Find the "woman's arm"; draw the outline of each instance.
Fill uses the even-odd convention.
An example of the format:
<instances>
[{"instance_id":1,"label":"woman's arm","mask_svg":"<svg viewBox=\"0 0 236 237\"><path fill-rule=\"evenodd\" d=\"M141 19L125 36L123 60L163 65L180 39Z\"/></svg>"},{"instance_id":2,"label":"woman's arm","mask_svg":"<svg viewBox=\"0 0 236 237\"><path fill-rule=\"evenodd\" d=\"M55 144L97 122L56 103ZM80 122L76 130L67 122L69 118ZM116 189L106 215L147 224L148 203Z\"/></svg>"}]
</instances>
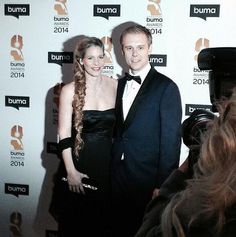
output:
<instances>
[{"instance_id":1,"label":"woman's arm","mask_svg":"<svg viewBox=\"0 0 236 237\"><path fill-rule=\"evenodd\" d=\"M60 96L59 107L59 115L58 132L60 141L66 138L71 138L72 120L73 109L72 105L74 92L74 83L69 83L62 88ZM72 157L72 149L73 148L69 147L62 150L62 158L64 162L66 168L68 185L69 185L69 189L74 192L80 192L84 193L84 190L82 184L82 178L86 177L88 176L77 171L74 165Z\"/></svg>"}]
</instances>

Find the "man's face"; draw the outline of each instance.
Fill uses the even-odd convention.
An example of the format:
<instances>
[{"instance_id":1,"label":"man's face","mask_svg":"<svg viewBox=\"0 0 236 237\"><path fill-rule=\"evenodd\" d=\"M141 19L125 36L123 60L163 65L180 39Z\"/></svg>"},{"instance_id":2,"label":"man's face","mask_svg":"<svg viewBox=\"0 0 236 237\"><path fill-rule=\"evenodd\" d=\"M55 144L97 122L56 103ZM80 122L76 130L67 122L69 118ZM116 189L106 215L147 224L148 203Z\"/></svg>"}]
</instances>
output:
<instances>
[{"instance_id":1,"label":"man's face","mask_svg":"<svg viewBox=\"0 0 236 237\"><path fill-rule=\"evenodd\" d=\"M123 53L125 57L126 62L130 68L133 74L136 74L146 66L149 62L149 54L151 53L151 49L152 47L148 45L148 40L145 34L143 33L127 33L123 38L122 47Z\"/></svg>"}]
</instances>

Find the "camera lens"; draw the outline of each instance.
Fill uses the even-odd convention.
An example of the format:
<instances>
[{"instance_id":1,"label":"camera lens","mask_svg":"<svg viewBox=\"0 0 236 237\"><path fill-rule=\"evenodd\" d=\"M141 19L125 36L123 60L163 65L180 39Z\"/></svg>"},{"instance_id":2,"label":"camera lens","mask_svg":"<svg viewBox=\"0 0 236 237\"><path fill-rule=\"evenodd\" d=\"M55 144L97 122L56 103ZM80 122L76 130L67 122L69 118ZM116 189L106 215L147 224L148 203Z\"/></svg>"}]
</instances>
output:
<instances>
[{"instance_id":1,"label":"camera lens","mask_svg":"<svg viewBox=\"0 0 236 237\"><path fill-rule=\"evenodd\" d=\"M216 117L212 112L201 109L198 109L191 113L190 117L185 120L184 121L182 124L182 135L184 144L189 148L194 145L198 145L200 144L201 134L205 132L207 128L207 124L211 121Z\"/></svg>"}]
</instances>

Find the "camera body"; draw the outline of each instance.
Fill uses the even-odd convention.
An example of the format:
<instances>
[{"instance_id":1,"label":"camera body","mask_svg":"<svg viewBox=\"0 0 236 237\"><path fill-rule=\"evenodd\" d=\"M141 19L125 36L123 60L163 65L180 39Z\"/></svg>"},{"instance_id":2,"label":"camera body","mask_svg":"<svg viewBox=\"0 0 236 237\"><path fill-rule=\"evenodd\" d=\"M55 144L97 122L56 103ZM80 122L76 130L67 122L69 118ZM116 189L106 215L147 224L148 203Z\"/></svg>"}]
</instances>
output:
<instances>
[{"instance_id":1,"label":"camera body","mask_svg":"<svg viewBox=\"0 0 236 237\"><path fill-rule=\"evenodd\" d=\"M200 70L209 70L209 84L210 100L212 104L212 111L217 113L217 109L215 103L223 97L230 97L233 89L236 85L236 47L219 47L217 48L206 48L200 51L198 55L198 66ZM189 148L193 145L199 144L200 134L206 130L206 126L209 121L214 119L215 116L212 112L204 110L195 110L182 124L182 133L183 141Z\"/></svg>"},{"instance_id":2,"label":"camera body","mask_svg":"<svg viewBox=\"0 0 236 237\"><path fill-rule=\"evenodd\" d=\"M200 70L209 70L209 86L210 100L213 106L212 107L213 112L217 112L217 108L216 108L215 104L220 98L225 97L227 98L231 96L232 88L236 86L236 47L218 47L216 48L206 48L200 51L198 55L198 66Z\"/></svg>"},{"instance_id":3,"label":"camera body","mask_svg":"<svg viewBox=\"0 0 236 237\"><path fill-rule=\"evenodd\" d=\"M188 159L190 174L192 174L192 169L195 163L197 162L201 145L201 135L207 130L207 126L209 122L213 120L216 116L213 112L218 112L217 109L216 104L221 98L226 97L226 98L230 97L232 92L232 88L236 86L236 48L232 47L220 47L216 48L206 48L200 51L198 55L198 66L200 70L209 70L209 86L210 100L212 104L212 111L207 111L202 109L194 110L188 118L183 121L182 126L182 136L184 144L189 148L189 155Z\"/></svg>"}]
</instances>

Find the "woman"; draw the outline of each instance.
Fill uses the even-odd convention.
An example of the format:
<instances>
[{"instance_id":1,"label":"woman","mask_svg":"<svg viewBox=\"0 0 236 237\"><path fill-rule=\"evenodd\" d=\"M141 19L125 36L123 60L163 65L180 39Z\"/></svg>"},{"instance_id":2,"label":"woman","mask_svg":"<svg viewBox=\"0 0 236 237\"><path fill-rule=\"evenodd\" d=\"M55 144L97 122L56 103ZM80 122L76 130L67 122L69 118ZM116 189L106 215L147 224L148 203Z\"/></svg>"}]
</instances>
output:
<instances>
[{"instance_id":1,"label":"woman","mask_svg":"<svg viewBox=\"0 0 236 237\"><path fill-rule=\"evenodd\" d=\"M236 236L236 146L236 89L234 89L231 98L222 102L219 106L219 110L220 116L213 121L209 126L208 131L204 134L203 141L200 152L200 157L194 171L194 178L189 181L185 190L176 194L171 200L163 212L161 225L153 228L146 234L146 237L152 237L156 236L171 237L231 237Z\"/></svg>"},{"instance_id":2,"label":"woman","mask_svg":"<svg viewBox=\"0 0 236 237\"><path fill-rule=\"evenodd\" d=\"M93 37L85 37L79 41L75 51L74 81L64 86L61 92L59 106L59 124L58 128L59 140L59 148L65 168L65 173L59 178L61 183L64 182L64 188L61 189L58 218L58 228L59 236L105 236L108 230L109 206L109 172L110 152L112 140L112 133L115 120L114 110L117 84L117 80L102 75L102 70L104 66L104 46L100 39Z\"/></svg>"}]
</instances>

